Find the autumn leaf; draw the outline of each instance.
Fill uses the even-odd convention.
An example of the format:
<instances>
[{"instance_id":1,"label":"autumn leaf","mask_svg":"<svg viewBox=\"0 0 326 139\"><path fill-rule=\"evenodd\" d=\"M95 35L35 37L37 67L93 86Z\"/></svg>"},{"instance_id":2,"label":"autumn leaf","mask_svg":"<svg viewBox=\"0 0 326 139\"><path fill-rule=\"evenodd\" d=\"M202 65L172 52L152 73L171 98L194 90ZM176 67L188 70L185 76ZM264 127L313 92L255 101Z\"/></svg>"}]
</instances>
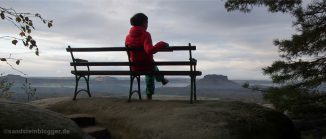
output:
<instances>
[{"instance_id":1,"label":"autumn leaf","mask_svg":"<svg viewBox=\"0 0 326 139\"><path fill-rule=\"evenodd\" d=\"M21 22L21 18L17 16L16 19L16 20L18 23Z\"/></svg>"},{"instance_id":2,"label":"autumn leaf","mask_svg":"<svg viewBox=\"0 0 326 139\"><path fill-rule=\"evenodd\" d=\"M36 17L40 17L42 16L38 13L36 13L35 15Z\"/></svg>"},{"instance_id":3,"label":"autumn leaf","mask_svg":"<svg viewBox=\"0 0 326 139\"><path fill-rule=\"evenodd\" d=\"M0 15L1 15L1 19L5 19L5 16L3 10Z\"/></svg>"},{"instance_id":4,"label":"autumn leaf","mask_svg":"<svg viewBox=\"0 0 326 139\"><path fill-rule=\"evenodd\" d=\"M49 22L48 25L49 28L53 26L51 22Z\"/></svg>"},{"instance_id":5,"label":"autumn leaf","mask_svg":"<svg viewBox=\"0 0 326 139\"><path fill-rule=\"evenodd\" d=\"M16 63L18 66L20 64L20 60L17 60Z\"/></svg>"},{"instance_id":6,"label":"autumn leaf","mask_svg":"<svg viewBox=\"0 0 326 139\"><path fill-rule=\"evenodd\" d=\"M21 28L22 28L25 33L26 31L25 27L21 26Z\"/></svg>"},{"instance_id":7,"label":"autumn leaf","mask_svg":"<svg viewBox=\"0 0 326 139\"><path fill-rule=\"evenodd\" d=\"M38 57L39 55L39 49L37 47L35 53Z\"/></svg>"},{"instance_id":8,"label":"autumn leaf","mask_svg":"<svg viewBox=\"0 0 326 139\"><path fill-rule=\"evenodd\" d=\"M30 20L28 24L28 25L33 27L33 24L31 20Z\"/></svg>"},{"instance_id":9,"label":"autumn leaf","mask_svg":"<svg viewBox=\"0 0 326 139\"><path fill-rule=\"evenodd\" d=\"M13 40L12 43L13 44L15 45L19 42L17 40Z\"/></svg>"},{"instance_id":10,"label":"autumn leaf","mask_svg":"<svg viewBox=\"0 0 326 139\"><path fill-rule=\"evenodd\" d=\"M25 21L28 22L29 20L29 18L27 17L25 17Z\"/></svg>"},{"instance_id":11,"label":"autumn leaf","mask_svg":"<svg viewBox=\"0 0 326 139\"><path fill-rule=\"evenodd\" d=\"M32 39L31 41L30 41L32 46L36 46L36 41Z\"/></svg>"},{"instance_id":12,"label":"autumn leaf","mask_svg":"<svg viewBox=\"0 0 326 139\"><path fill-rule=\"evenodd\" d=\"M31 41L33 39L29 34L26 39L27 42Z\"/></svg>"},{"instance_id":13,"label":"autumn leaf","mask_svg":"<svg viewBox=\"0 0 326 139\"><path fill-rule=\"evenodd\" d=\"M27 47L28 46L28 42L26 40L26 42L23 40L24 47L25 45Z\"/></svg>"},{"instance_id":14,"label":"autumn leaf","mask_svg":"<svg viewBox=\"0 0 326 139\"><path fill-rule=\"evenodd\" d=\"M21 37L25 36L25 34L26 33L22 32L19 34Z\"/></svg>"}]
</instances>

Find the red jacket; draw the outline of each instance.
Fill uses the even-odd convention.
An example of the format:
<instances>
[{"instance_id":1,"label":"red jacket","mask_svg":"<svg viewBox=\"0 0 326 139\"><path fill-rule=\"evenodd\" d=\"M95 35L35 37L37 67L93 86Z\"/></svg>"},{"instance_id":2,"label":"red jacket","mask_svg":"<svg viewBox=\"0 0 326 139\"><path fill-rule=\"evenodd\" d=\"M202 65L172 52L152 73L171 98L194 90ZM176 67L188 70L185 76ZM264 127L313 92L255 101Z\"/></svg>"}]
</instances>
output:
<instances>
[{"instance_id":1,"label":"red jacket","mask_svg":"<svg viewBox=\"0 0 326 139\"><path fill-rule=\"evenodd\" d=\"M145 66L132 66L132 70L139 71L149 71L153 70L154 65L151 65L152 62L154 62L153 56L156 52L162 48L166 47L168 44L162 41L159 42L153 46L151 36L149 32L147 32L145 28L140 26L133 26L130 30L128 35L126 37L125 44L129 47L143 47L145 51L131 51L130 54L130 58L131 62L139 62L145 64Z\"/></svg>"}]
</instances>

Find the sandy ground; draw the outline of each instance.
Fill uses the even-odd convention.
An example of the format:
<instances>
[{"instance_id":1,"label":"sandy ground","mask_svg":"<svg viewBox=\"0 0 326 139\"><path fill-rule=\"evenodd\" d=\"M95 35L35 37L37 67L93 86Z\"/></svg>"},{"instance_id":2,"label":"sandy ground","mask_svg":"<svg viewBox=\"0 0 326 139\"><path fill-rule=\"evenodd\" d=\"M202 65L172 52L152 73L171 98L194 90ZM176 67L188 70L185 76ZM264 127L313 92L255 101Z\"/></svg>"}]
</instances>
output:
<instances>
[{"instance_id":1,"label":"sandy ground","mask_svg":"<svg viewBox=\"0 0 326 139\"><path fill-rule=\"evenodd\" d=\"M30 104L38 107L45 108L49 107L50 105L54 105L54 104L64 101L68 101L73 99L70 97L57 97L59 98L54 98L42 99L29 102L28 104Z\"/></svg>"},{"instance_id":2,"label":"sandy ground","mask_svg":"<svg viewBox=\"0 0 326 139\"><path fill-rule=\"evenodd\" d=\"M46 108L50 106L59 102L65 101L69 101L72 100L72 97L56 97L58 98L54 98L42 99L29 102L29 104L39 107L44 108ZM186 96L168 95L157 95L153 96L153 99L156 100L168 101L171 100L180 100L189 101L190 99L190 98ZM196 98L199 100L220 100L219 98L215 98L201 97ZM104 96L101 98L115 98L128 99L125 97L116 97ZM136 95L135 96L134 94L133 99L138 99ZM141 98L145 100L144 96ZM4 99L3 99L2 101L8 101ZM86 98L88 97L83 97ZM78 97L77 99L79 99ZM1 98L0 100L1 102Z\"/></svg>"}]
</instances>

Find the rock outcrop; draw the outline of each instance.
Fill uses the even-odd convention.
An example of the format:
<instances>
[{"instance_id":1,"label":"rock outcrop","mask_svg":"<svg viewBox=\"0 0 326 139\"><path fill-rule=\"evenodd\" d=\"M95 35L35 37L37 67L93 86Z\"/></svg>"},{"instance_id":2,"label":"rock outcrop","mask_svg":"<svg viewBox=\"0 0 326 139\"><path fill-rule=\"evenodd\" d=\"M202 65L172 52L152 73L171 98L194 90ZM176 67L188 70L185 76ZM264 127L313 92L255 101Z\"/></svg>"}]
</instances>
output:
<instances>
[{"instance_id":1,"label":"rock outcrop","mask_svg":"<svg viewBox=\"0 0 326 139\"><path fill-rule=\"evenodd\" d=\"M52 139L63 138L78 139L89 138L91 137L82 132L80 128L71 120L58 113L26 104L21 103L17 103L6 101L0 101L0 138L3 139L27 138L40 139Z\"/></svg>"},{"instance_id":2,"label":"rock outcrop","mask_svg":"<svg viewBox=\"0 0 326 139\"><path fill-rule=\"evenodd\" d=\"M65 114L80 113L92 114L96 117L98 124L106 128L110 131L112 138L129 139L187 139L191 138L202 139L288 139L299 139L299 135L290 119L281 113L268 108L263 107L256 104L233 101L199 101L193 104L189 104L188 100L180 101L172 100L160 101L142 101L134 100L128 104L127 98L86 98L75 101L67 100L47 107L54 111Z\"/></svg>"}]
</instances>

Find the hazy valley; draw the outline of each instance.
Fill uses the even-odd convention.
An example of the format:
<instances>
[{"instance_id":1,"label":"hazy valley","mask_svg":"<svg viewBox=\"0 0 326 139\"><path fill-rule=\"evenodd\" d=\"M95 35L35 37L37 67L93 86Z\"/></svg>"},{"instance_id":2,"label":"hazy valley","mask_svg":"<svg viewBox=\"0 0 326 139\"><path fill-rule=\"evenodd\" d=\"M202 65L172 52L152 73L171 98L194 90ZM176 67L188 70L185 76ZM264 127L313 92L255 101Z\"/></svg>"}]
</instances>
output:
<instances>
[{"instance_id":1,"label":"hazy valley","mask_svg":"<svg viewBox=\"0 0 326 139\"><path fill-rule=\"evenodd\" d=\"M265 80L251 80L253 81L245 80L229 80L227 76L219 75L207 75L197 80L197 96L200 97L222 99L240 100L245 101L254 102L258 102L258 103L262 101L262 96L261 92L248 89L241 87L242 83L249 82L253 86L258 86L261 88L265 88L273 85L271 81ZM28 80L32 87L37 89L36 93L32 100L55 97L59 97L66 96L72 97L74 92L75 84L75 77L29 77ZM128 96L129 86L130 82L128 77L119 77L99 76L95 76L90 78L90 89L93 96ZM190 82L189 78L168 78L170 82L166 86L162 86L160 83L156 83L156 95L168 95L189 96L189 86ZM23 83L25 82L25 78L15 75L8 75L7 78L9 82L13 82L14 86L10 89L13 93L10 99L14 101L25 102L27 101L27 96L21 88ZM141 87L142 93L144 96L145 84L144 79L142 77L141 82ZM82 79L79 87L86 87L85 83ZM86 96L86 93L80 93L78 97ZM136 98L136 95L132 96Z\"/></svg>"}]
</instances>

